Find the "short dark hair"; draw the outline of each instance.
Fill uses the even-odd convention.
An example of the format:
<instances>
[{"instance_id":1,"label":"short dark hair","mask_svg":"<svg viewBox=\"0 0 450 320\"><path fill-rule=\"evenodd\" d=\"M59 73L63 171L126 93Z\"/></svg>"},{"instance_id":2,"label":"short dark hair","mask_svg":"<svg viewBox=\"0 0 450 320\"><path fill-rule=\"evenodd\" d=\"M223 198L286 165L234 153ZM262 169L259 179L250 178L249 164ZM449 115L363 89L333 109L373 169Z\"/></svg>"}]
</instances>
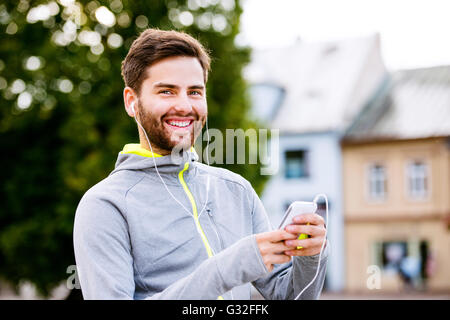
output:
<instances>
[{"instance_id":1,"label":"short dark hair","mask_svg":"<svg viewBox=\"0 0 450 320\"><path fill-rule=\"evenodd\" d=\"M146 79L146 69L160 60L171 57L182 56L194 57L198 59L203 70L204 82L207 83L208 73L210 66L210 58L207 52L200 42L191 36L185 33L171 30L167 31L155 29L147 29L140 34L138 38L134 40L127 55L122 63L122 76L126 85L134 90L139 94L142 82Z\"/></svg>"}]
</instances>

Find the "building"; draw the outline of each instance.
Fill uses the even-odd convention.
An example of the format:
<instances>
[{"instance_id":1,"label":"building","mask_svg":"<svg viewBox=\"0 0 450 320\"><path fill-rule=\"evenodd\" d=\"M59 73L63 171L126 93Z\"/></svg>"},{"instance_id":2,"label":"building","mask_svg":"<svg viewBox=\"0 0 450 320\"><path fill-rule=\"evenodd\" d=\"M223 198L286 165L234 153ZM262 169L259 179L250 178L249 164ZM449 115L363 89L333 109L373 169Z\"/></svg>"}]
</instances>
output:
<instances>
[{"instance_id":1,"label":"building","mask_svg":"<svg viewBox=\"0 0 450 320\"><path fill-rule=\"evenodd\" d=\"M342 141L343 159L344 202L346 263L346 288L350 291L365 291L377 289L388 292L397 292L415 290L441 291L450 292L450 76L450 66L394 72L385 86L364 109L349 128ZM380 278L377 285L370 281L378 269Z\"/></svg>"},{"instance_id":2,"label":"building","mask_svg":"<svg viewBox=\"0 0 450 320\"><path fill-rule=\"evenodd\" d=\"M272 158L278 160L278 168L270 178L261 197L263 203L274 227L277 226L289 204L297 200L312 201L316 194L323 193L327 195L329 206L328 236L331 249L325 288L332 291L342 290L345 286L345 253L343 213L341 138L360 111L384 82L387 72L380 55L380 40L378 34L366 37L330 42L318 42L312 43L299 41L290 47L254 51L250 65L245 69L245 76L251 85L252 111L254 117L264 123L271 129L279 129L279 146L273 150ZM324 204L320 203L320 213L324 215Z\"/></svg>"}]
</instances>

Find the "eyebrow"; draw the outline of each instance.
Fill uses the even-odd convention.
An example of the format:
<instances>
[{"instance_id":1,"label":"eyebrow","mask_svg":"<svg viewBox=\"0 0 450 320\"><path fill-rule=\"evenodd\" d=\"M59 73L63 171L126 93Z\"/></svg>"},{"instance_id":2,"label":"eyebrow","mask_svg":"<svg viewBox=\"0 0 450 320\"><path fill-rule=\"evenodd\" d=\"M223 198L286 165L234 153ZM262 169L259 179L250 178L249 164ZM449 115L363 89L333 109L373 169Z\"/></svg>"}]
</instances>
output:
<instances>
[{"instance_id":1,"label":"eyebrow","mask_svg":"<svg viewBox=\"0 0 450 320\"><path fill-rule=\"evenodd\" d=\"M158 82L153 85L154 88L166 88L179 89L180 87L176 85L167 83ZM204 89L204 85L192 85L187 88L189 89Z\"/></svg>"}]
</instances>

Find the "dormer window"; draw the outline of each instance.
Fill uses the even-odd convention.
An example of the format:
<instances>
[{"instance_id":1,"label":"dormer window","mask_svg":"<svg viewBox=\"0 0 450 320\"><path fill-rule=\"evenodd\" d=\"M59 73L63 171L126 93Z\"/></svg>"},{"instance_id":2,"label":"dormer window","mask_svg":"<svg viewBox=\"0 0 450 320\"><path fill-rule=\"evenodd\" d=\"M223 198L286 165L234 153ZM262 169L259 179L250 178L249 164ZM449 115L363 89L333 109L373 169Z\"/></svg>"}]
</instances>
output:
<instances>
[{"instance_id":1,"label":"dormer window","mask_svg":"<svg viewBox=\"0 0 450 320\"><path fill-rule=\"evenodd\" d=\"M282 102L285 95L285 89L277 85L268 83L260 83L251 85L249 89L251 101L251 111L254 117L262 121L266 122L270 122L273 118L275 114Z\"/></svg>"}]
</instances>

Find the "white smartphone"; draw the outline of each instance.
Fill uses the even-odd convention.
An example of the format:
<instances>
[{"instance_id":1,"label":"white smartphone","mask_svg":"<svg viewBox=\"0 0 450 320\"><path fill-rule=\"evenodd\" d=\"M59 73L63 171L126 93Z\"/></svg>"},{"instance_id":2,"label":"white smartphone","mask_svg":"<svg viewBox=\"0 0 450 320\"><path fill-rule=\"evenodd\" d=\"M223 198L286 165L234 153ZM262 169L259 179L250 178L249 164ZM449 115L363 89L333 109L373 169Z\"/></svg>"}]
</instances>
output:
<instances>
[{"instance_id":1,"label":"white smartphone","mask_svg":"<svg viewBox=\"0 0 450 320\"><path fill-rule=\"evenodd\" d=\"M285 213L285 214L279 225L278 229L283 229L288 225L293 223L293 217L297 215L308 213L316 213L317 207L317 206L314 202L296 201L289 206L289 207Z\"/></svg>"},{"instance_id":2,"label":"white smartphone","mask_svg":"<svg viewBox=\"0 0 450 320\"><path fill-rule=\"evenodd\" d=\"M296 201L290 205L285 214L279 225L278 229L283 229L288 225L292 224L294 216L300 215L301 214L312 213L316 213L317 207L316 203L312 202ZM308 235L304 234L300 234L298 238L299 239L305 239L309 237ZM301 249L300 245L297 249Z\"/></svg>"}]
</instances>

